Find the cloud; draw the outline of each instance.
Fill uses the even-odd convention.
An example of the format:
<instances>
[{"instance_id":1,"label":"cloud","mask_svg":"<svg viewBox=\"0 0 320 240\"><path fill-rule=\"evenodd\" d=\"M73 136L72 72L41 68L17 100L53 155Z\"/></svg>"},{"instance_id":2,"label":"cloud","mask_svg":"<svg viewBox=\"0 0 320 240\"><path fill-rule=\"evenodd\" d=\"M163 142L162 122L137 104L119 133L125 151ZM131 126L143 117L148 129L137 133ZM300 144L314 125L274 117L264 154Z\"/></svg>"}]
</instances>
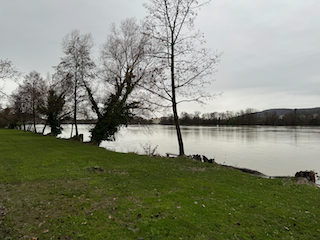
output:
<instances>
[{"instance_id":1,"label":"cloud","mask_svg":"<svg viewBox=\"0 0 320 240\"><path fill-rule=\"evenodd\" d=\"M253 93L259 92L272 95L276 94L279 103L287 105L297 105L316 104L316 100L320 99L315 89L319 90L320 81L319 76L320 71L317 66L320 61L320 49L318 43L320 39L319 29L320 25L320 17L318 13L320 9L320 1L257 1L249 0L238 2L221 0L212 2L208 8L204 8L199 16L198 22L203 22L201 30L205 33L209 45L224 51L216 83L212 84L212 89L216 88L225 92L225 101L229 103L230 108L241 103L251 103L243 97L236 96L238 92L250 96L249 99L255 99L262 106L261 102L265 102L270 105L278 105L271 102L274 96L267 99ZM233 96L226 93L232 92ZM303 101L307 104L299 104Z\"/></svg>"}]
</instances>

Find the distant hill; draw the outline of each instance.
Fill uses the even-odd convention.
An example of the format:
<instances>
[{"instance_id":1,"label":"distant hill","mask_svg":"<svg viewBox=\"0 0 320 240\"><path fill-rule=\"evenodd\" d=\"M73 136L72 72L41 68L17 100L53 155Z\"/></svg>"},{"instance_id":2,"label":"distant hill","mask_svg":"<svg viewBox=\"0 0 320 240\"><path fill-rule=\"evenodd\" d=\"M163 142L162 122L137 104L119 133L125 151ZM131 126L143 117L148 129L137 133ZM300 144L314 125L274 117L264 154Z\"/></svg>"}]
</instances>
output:
<instances>
[{"instance_id":1,"label":"distant hill","mask_svg":"<svg viewBox=\"0 0 320 240\"><path fill-rule=\"evenodd\" d=\"M274 113L278 116L288 114L293 112L296 110L298 115L302 115L319 114L320 116L320 107L316 107L318 108L313 108L295 109L289 109L285 108L281 109L269 109L259 112L258 111L258 115L262 117L266 115L267 114L274 114Z\"/></svg>"}]
</instances>

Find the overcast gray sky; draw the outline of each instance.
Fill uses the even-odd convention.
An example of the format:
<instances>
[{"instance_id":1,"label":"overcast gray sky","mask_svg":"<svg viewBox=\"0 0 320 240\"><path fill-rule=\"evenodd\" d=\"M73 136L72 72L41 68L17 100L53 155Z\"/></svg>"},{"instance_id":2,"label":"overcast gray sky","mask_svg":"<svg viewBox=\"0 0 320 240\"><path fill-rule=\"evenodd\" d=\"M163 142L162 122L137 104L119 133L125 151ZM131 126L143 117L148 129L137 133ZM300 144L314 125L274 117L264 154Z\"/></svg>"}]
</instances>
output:
<instances>
[{"instance_id":1,"label":"overcast gray sky","mask_svg":"<svg viewBox=\"0 0 320 240\"><path fill-rule=\"evenodd\" d=\"M216 79L208 89L213 93L224 93L203 107L189 103L179 106L181 111L193 112L197 109L203 113L208 112L246 109L250 107L260 110L271 108L299 108L320 107L320 0L212 0L210 4L200 10L196 23L196 28L201 30L205 35L208 48L217 49L224 52ZM141 19L145 16L146 11L141 4L148 0L0 0L0 59L7 58L12 61L17 68L25 73L35 70L42 73L45 78L46 72L53 73L52 67L58 64L60 59L63 55L61 48L62 38L73 29L78 29L83 33L92 33L96 46L94 51L98 52L100 45L105 42L111 22L118 23L125 18L134 17Z\"/></svg>"}]
</instances>

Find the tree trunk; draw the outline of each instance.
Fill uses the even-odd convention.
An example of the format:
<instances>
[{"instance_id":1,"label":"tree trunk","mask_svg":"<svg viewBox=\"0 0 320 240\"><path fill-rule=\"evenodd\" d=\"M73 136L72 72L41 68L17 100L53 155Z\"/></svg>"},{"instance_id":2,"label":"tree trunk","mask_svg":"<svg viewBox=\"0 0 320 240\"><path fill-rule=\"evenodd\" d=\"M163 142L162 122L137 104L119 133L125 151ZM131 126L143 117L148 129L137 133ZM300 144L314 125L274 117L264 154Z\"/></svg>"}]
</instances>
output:
<instances>
[{"instance_id":1,"label":"tree trunk","mask_svg":"<svg viewBox=\"0 0 320 240\"><path fill-rule=\"evenodd\" d=\"M76 134L75 132L76 135L74 136L78 136L78 132L77 119L76 108L77 108L75 103L74 112L74 120L75 130Z\"/></svg>"},{"instance_id":2,"label":"tree trunk","mask_svg":"<svg viewBox=\"0 0 320 240\"><path fill-rule=\"evenodd\" d=\"M42 131L42 136L44 134L47 124L46 122Z\"/></svg>"},{"instance_id":3,"label":"tree trunk","mask_svg":"<svg viewBox=\"0 0 320 240\"><path fill-rule=\"evenodd\" d=\"M184 147L182 137L180 126L179 120L177 112L177 105L175 101L173 101L173 110L174 118L174 122L176 129L177 135L179 146L179 156L183 156L185 155L184 151Z\"/></svg>"},{"instance_id":4,"label":"tree trunk","mask_svg":"<svg viewBox=\"0 0 320 240\"><path fill-rule=\"evenodd\" d=\"M176 128L177 136L179 147L179 156L185 156L183 143L182 137L179 120L177 111L177 107L175 89L175 84L174 65L174 35L172 31L171 38L171 78L172 96L172 104L174 119L174 123Z\"/></svg>"},{"instance_id":5,"label":"tree trunk","mask_svg":"<svg viewBox=\"0 0 320 240\"><path fill-rule=\"evenodd\" d=\"M72 138L73 132L73 121L72 124L71 129L70 138Z\"/></svg>"},{"instance_id":6,"label":"tree trunk","mask_svg":"<svg viewBox=\"0 0 320 240\"><path fill-rule=\"evenodd\" d=\"M34 132L37 133L36 126L36 116L35 109L33 109L33 122L34 128Z\"/></svg>"},{"instance_id":7,"label":"tree trunk","mask_svg":"<svg viewBox=\"0 0 320 240\"><path fill-rule=\"evenodd\" d=\"M78 132L77 119L77 81L75 82L74 97L74 122L76 134L75 136L77 137L78 136Z\"/></svg>"}]
</instances>

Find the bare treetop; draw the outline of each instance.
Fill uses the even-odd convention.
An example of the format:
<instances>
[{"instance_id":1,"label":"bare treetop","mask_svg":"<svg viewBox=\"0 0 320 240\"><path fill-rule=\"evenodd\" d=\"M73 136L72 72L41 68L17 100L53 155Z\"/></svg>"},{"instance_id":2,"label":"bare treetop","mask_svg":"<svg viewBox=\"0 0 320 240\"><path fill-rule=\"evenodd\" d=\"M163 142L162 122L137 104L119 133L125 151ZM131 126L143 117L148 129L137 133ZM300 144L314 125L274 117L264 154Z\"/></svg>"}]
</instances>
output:
<instances>
[{"instance_id":1,"label":"bare treetop","mask_svg":"<svg viewBox=\"0 0 320 240\"><path fill-rule=\"evenodd\" d=\"M12 61L10 61L7 59L0 59L0 80L13 79L16 77L20 75L20 73L13 65Z\"/></svg>"},{"instance_id":2,"label":"bare treetop","mask_svg":"<svg viewBox=\"0 0 320 240\"><path fill-rule=\"evenodd\" d=\"M108 36L107 42L102 46L100 58L102 65L102 71L104 74L104 80L113 85L122 80L125 79L126 74L133 74L132 82L133 81L138 83L147 73L148 69L151 64L152 60L148 55L148 52L151 47L150 44L150 37L144 34L140 26L134 18L123 20L119 28L114 24L112 24L110 33Z\"/></svg>"},{"instance_id":3,"label":"bare treetop","mask_svg":"<svg viewBox=\"0 0 320 240\"><path fill-rule=\"evenodd\" d=\"M162 81L156 81L153 87L157 93L161 89L163 99L172 99L171 86L171 69L172 64L171 57L174 56L174 77L175 82L174 86L177 96L177 103L185 101L196 101L202 103L214 95L206 91L207 87L206 85L210 85L214 80L214 75L217 71L216 67L220 60L221 53L208 49L203 46L205 42L204 35L199 30L195 30L194 21L197 15L197 11L203 6L211 1L179 0L170 1L166 0L152 0L144 5L149 13L146 22L146 32L154 38L162 46L161 51L157 52L156 57L160 59L156 76L160 77ZM174 46L174 52L171 51Z\"/></svg>"},{"instance_id":4,"label":"bare treetop","mask_svg":"<svg viewBox=\"0 0 320 240\"><path fill-rule=\"evenodd\" d=\"M3 97L8 97L8 95L4 91L6 79L7 80L11 79L9 80L17 81L19 76L22 74L14 67L12 62L7 59L0 59L0 99L2 100Z\"/></svg>"}]
</instances>

